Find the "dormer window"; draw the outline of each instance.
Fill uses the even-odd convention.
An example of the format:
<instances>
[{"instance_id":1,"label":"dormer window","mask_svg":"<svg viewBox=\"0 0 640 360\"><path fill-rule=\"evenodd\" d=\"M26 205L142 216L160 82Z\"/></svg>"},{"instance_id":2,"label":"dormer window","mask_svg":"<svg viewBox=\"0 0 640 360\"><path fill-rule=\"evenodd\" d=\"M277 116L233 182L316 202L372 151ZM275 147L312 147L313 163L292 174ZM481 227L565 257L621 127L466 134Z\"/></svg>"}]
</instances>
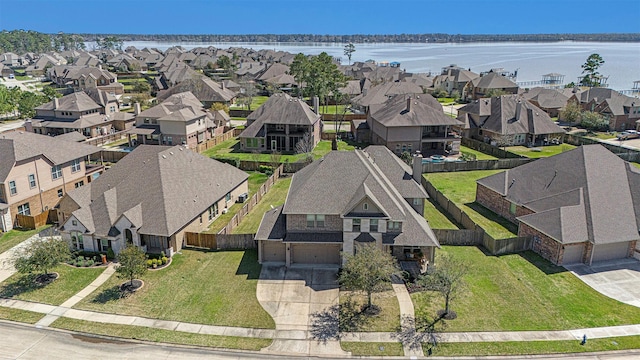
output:
<instances>
[{"instance_id":1,"label":"dormer window","mask_svg":"<svg viewBox=\"0 0 640 360\"><path fill-rule=\"evenodd\" d=\"M367 211L369 207L368 208L368 203L364 202L366 203L363 203L363 210L366 211Z\"/></svg>"}]
</instances>

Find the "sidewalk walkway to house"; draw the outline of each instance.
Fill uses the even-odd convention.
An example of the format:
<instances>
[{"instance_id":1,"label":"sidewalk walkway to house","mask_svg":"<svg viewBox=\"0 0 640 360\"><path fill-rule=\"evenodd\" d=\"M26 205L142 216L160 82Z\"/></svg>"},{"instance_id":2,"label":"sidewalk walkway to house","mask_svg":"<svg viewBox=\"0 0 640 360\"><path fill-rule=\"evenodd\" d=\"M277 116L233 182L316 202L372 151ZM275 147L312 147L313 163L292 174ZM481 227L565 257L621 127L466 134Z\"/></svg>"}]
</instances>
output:
<instances>
[{"instance_id":1,"label":"sidewalk walkway to house","mask_svg":"<svg viewBox=\"0 0 640 360\"><path fill-rule=\"evenodd\" d=\"M17 272L14 267L11 263L11 261L15 255L23 248L29 245L29 244L37 239L41 237L37 234L24 241L4 252L0 254L0 282L4 281Z\"/></svg>"},{"instance_id":2,"label":"sidewalk walkway to house","mask_svg":"<svg viewBox=\"0 0 640 360\"><path fill-rule=\"evenodd\" d=\"M112 263L92 283L59 306L50 305L13 299L0 299L0 306L40 313L44 315L35 327L47 327L60 317L64 317L94 322L137 326L199 334L274 339L274 343L262 351L266 353L282 353L306 355L319 354L332 356L347 355L339 348L339 342L331 336L338 337L337 331L332 335L336 324L326 329L330 338L318 340L313 334L311 317L328 309L338 303L338 289L332 272L325 269L311 269L307 272L301 269L277 270L266 271L263 286L270 283L277 291L271 295L258 290L258 297L270 313L276 314L276 329L258 329L198 324L80 310L71 308L94 291L114 274L116 268ZM555 331L474 332L458 333L439 333L439 342L487 342L580 340L586 335L588 339L640 335L640 324ZM359 332L339 334L339 340L357 342L402 342L406 356L416 357L423 356L420 341L424 341L424 335L415 331L414 308L405 286L399 281L395 281L392 286L398 298L401 315L401 332ZM37 235L0 255L0 261L8 258L13 253L35 239ZM16 270L4 263L0 263L0 279L5 280ZM302 324L290 322L296 317ZM287 300L291 297L296 298L294 302ZM303 310L295 312L296 306Z\"/></svg>"}]
</instances>

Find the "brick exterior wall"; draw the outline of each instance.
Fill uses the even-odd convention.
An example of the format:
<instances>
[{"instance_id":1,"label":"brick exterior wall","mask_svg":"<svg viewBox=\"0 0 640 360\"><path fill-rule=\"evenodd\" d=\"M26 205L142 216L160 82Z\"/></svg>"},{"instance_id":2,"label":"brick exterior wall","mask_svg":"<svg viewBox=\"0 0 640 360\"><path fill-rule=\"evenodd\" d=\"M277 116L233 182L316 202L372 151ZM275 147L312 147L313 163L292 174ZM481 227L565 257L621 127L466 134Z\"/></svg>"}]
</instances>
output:
<instances>
[{"instance_id":1,"label":"brick exterior wall","mask_svg":"<svg viewBox=\"0 0 640 360\"><path fill-rule=\"evenodd\" d=\"M520 205L515 206L517 207L514 215L510 211L511 202L507 200L501 195L494 191L480 184L477 184L476 199L477 202L513 223L517 225L520 223L516 218L522 216L534 213L534 211Z\"/></svg>"},{"instance_id":2,"label":"brick exterior wall","mask_svg":"<svg viewBox=\"0 0 640 360\"><path fill-rule=\"evenodd\" d=\"M563 251L562 244L533 228L521 222L517 233L519 237L532 236L534 240L532 250L544 258L557 265L560 265L562 261Z\"/></svg>"},{"instance_id":3,"label":"brick exterior wall","mask_svg":"<svg viewBox=\"0 0 640 360\"><path fill-rule=\"evenodd\" d=\"M286 220L287 231L343 231L343 226L342 219L337 215L325 215L325 224L324 228L307 228L306 214L302 215L296 214L288 214Z\"/></svg>"},{"instance_id":4,"label":"brick exterior wall","mask_svg":"<svg viewBox=\"0 0 640 360\"><path fill-rule=\"evenodd\" d=\"M44 208L53 209L59 201L61 199L58 195L58 190L62 189L64 195L66 192L63 185L57 187L43 192L42 195L42 203L39 195L35 195L25 199L10 206L10 213L13 214L13 220L15 223L15 217L18 213L18 206L29 202L30 213L31 211L31 216L35 216L41 214ZM73 184L67 184L67 188L73 188Z\"/></svg>"}]
</instances>

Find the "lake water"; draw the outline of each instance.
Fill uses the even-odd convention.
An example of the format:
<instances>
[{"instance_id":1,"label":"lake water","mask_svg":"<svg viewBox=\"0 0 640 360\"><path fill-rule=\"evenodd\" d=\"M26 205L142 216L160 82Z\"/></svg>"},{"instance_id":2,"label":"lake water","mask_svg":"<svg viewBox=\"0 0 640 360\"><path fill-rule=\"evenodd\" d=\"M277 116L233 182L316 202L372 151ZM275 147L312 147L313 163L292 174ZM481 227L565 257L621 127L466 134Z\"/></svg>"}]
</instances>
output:
<instances>
[{"instance_id":1,"label":"lake water","mask_svg":"<svg viewBox=\"0 0 640 360\"><path fill-rule=\"evenodd\" d=\"M522 43L516 42L482 43L447 43L443 44L387 43L355 44L356 50L352 57L352 61L364 61L370 59L378 61L398 61L406 71L416 73L439 73L441 68L453 64L470 69L476 73L499 67L511 71L518 70L518 82L540 80L542 75L553 72L565 75L565 83L576 81L581 72L581 66L590 54L599 53L605 61L599 73L609 76L609 87L620 90L633 88L633 81L640 80L640 43L566 42ZM342 57L342 63L346 64L347 60L343 53L344 43L210 43L133 41L124 43L124 47L133 46L139 49L146 47L153 47L163 50L176 45L180 45L187 49L212 46L219 48L240 47L252 48L257 50L266 49L316 55L324 51L333 57Z\"/></svg>"}]
</instances>

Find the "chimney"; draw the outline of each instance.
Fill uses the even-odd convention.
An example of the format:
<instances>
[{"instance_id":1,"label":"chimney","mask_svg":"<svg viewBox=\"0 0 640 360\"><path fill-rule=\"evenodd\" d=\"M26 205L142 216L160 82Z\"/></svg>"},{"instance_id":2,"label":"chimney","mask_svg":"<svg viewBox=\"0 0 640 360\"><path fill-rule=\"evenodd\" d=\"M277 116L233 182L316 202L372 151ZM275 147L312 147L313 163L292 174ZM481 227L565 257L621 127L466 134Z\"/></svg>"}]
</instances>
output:
<instances>
[{"instance_id":1,"label":"chimney","mask_svg":"<svg viewBox=\"0 0 640 360\"><path fill-rule=\"evenodd\" d=\"M102 69L102 64L98 64L98 67L101 71Z\"/></svg>"},{"instance_id":2,"label":"chimney","mask_svg":"<svg viewBox=\"0 0 640 360\"><path fill-rule=\"evenodd\" d=\"M520 116L522 105L521 101L517 100L516 101L516 108L515 119L517 122L520 118Z\"/></svg>"},{"instance_id":3,"label":"chimney","mask_svg":"<svg viewBox=\"0 0 640 360\"><path fill-rule=\"evenodd\" d=\"M221 86L222 90L225 90L225 85L223 80L221 83Z\"/></svg>"},{"instance_id":4,"label":"chimney","mask_svg":"<svg viewBox=\"0 0 640 360\"><path fill-rule=\"evenodd\" d=\"M410 112L411 106L411 100L412 100L410 96L408 99L407 97L407 102L406 111L409 112Z\"/></svg>"},{"instance_id":5,"label":"chimney","mask_svg":"<svg viewBox=\"0 0 640 360\"><path fill-rule=\"evenodd\" d=\"M134 104L134 115L136 115L136 116L140 114L141 110L140 104L141 103L137 102L135 103Z\"/></svg>"},{"instance_id":6,"label":"chimney","mask_svg":"<svg viewBox=\"0 0 640 360\"><path fill-rule=\"evenodd\" d=\"M416 152L413 157L412 170L413 168L412 175L413 179L419 184L422 184L421 180L422 174L422 160L423 158L420 151L416 151Z\"/></svg>"},{"instance_id":7,"label":"chimney","mask_svg":"<svg viewBox=\"0 0 640 360\"><path fill-rule=\"evenodd\" d=\"M315 114L319 114L319 98L318 96L314 96L313 99L313 110Z\"/></svg>"},{"instance_id":8,"label":"chimney","mask_svg":"<svg viewBox=\"0 0 640 360\"><path fill-rule=\"evenodd\" d=\"M55 110L59 108L59 100L56 96L53 101L53 109Z\"/></svg>"},{"instance_id":9,"label":"chimney","mask_svg":"<svg viewBox=\"0 0 640 360\"><path fill-rule=\"evenodd\" d=\"M34 132L33 127L32 121L33 120L30 119L26 120L24 125L27 132Z\"/></svg>"}]
</instances>

